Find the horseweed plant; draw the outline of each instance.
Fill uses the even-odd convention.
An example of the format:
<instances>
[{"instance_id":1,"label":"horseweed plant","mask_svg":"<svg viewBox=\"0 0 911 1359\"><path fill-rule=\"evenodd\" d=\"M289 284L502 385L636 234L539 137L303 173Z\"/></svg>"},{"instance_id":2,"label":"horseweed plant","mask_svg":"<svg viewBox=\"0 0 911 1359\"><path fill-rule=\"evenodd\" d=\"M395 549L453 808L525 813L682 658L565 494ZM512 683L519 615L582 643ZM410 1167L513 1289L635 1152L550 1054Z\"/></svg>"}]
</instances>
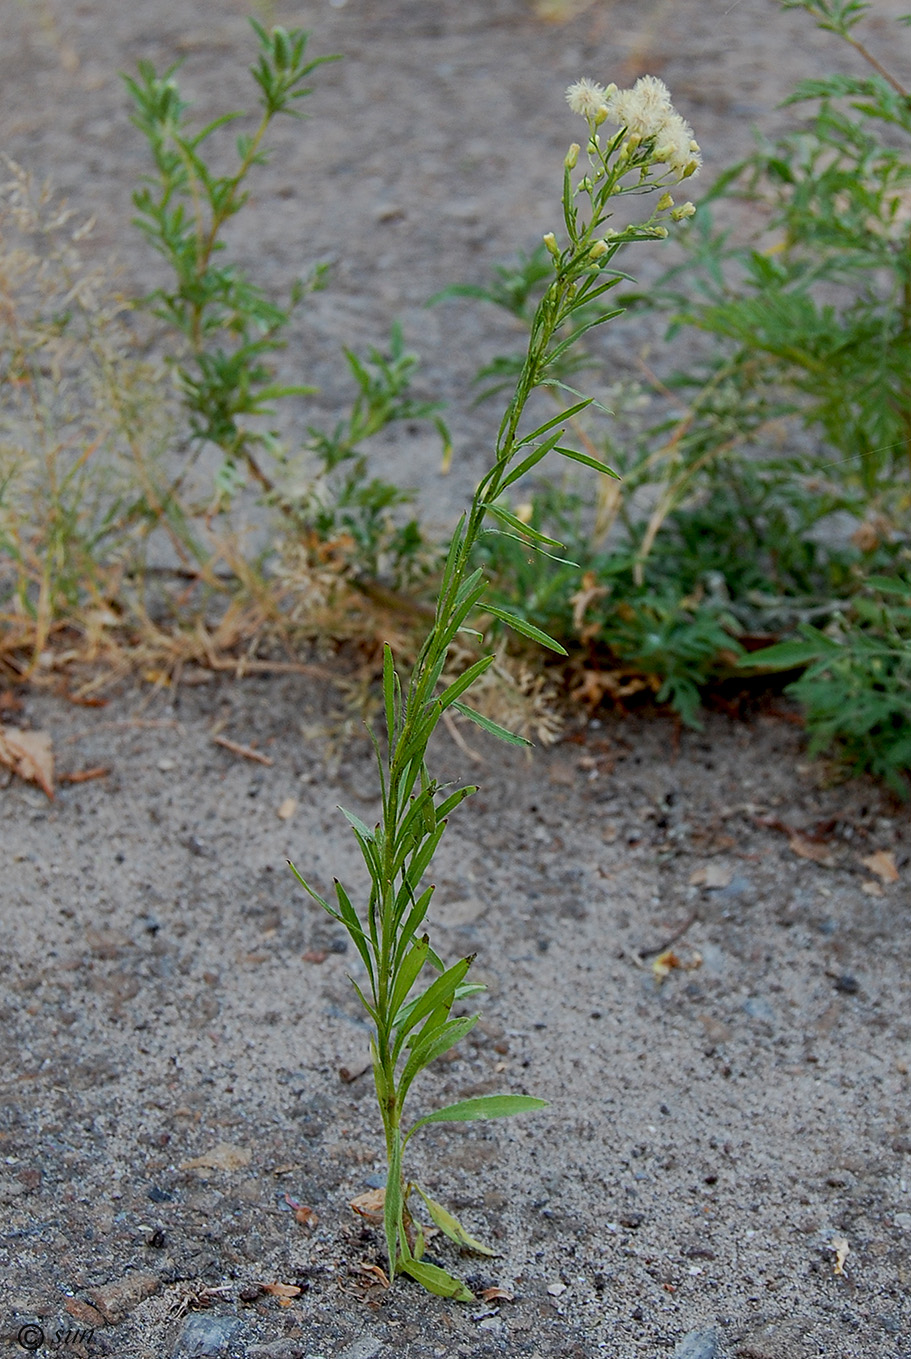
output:
<instances>
[{"instance_id":1,"label":"horseweed plant","mask_svg":"<svg viewBox=\"0 0 911 1359\"><path fill-rule=\"evenodd\" d=\"M497 434L494 459L454 531L442 575L433 621L408 678L398 673L389 644L384 647L383 692L387 746L374 737L382 799L382 818L373 828L346 811L372 883L366 908L358 912L340 881L334 883L336 902L330 905L293 869L308 894L348 931L367 972L363 987L351 980L372 1022L371 1055L388 1161L383 1213L390 1281L401 1271L439 1295L470 1302L471 1290L447 1271L424 1260L424 1235L409 1206L412 1193L422 1200L435 1226L461 1246L492 1254L403 1172L403 1155L409 1139L423 1124L497 1118L542 1107L545 1101L517 1093L469 1098L422 1116L405 1129L404 1105L416 1076L471 1031L479 1016L450 1017L454 1004L484 988L466 981L472 956L445 967L423 929L435 887L422 885L452 811L477 789L465 786L447 794L427 770L426 751L435 728L447 710L454 710L510 744L530 744L464 704L467 692L495 661L485 654L437 693L451 646L483 599L487 585L483 568L473 566L472 553L483 532L507 533L536 550L560 549L562 544L527 525L500 503L500 496L551 452L611 475L603 462L561 444L567 421L591 403L585 397L528 433L521 432L526 405L534 389L559 383L554 374L562 357L586 330L618 312L577 315L624 277L609 268L623 244L667 236L667 223L691 216L692 204L675 205L667 187L694 174L701 160L690 128L673 109L663 82L646 76L628 91L583 80L568 89L568 103L588 123L587 170L574 186L580 147L573 143L565 157L562 201L567 243L561 248L553 232L543 237L552 265L552 279L533 317L525 360ZM647 220L617 231L608 227L612 199L647 192L660 194ZM483 611L537 642L565 655L558 642L519 617L485 603ZM619 130L603 141L598 129L610 119ZM438 974L421 990L421 977L428 966ZM498 527L484 528L489 516Z\"/></svg>"},{"instance_id":2,"label":"horseweed plant","mask_svg":"<svg viewBox=\"0 0 911 1359\"><path fill-rule=\"evenodd\" d=\"M338 57L324 56L306 61L307 33L278 27L269 32L251 19L260 44L259 60L250 71L259 88L260 118L254 131L237 137L234 173L218 175L204 156L205 145L217 130L243 115L236 111L218 117L193 134L189 129L188 105L181 97L173 65L160 76L149 61L140 61L137 78L123 77L134 104L133 122L148 140L156 171L134 195L138 226L170 265L176 280L172 289L160 288L146 300L155 314L182 335L186 351L174 365L196 445L210 442L221 449L224 461L216 477L216 504L228 502L249 472L266 492L274 489L256 456L257 445L275 452L275 436L252 429L249 420L273 414L271 403L282 397L311 394L314 388L276 384L268 356L284 347L283 333L306 288L319 286L323 270L316 268L307 283L297 280L284 307L270 300L235 266L219 262L224 226L248 201L246 182L251 170L269 159L264 139L276 115L303 116L294 104L312 91L304 82L315 68Z\"/></svg>"}]
</instances>

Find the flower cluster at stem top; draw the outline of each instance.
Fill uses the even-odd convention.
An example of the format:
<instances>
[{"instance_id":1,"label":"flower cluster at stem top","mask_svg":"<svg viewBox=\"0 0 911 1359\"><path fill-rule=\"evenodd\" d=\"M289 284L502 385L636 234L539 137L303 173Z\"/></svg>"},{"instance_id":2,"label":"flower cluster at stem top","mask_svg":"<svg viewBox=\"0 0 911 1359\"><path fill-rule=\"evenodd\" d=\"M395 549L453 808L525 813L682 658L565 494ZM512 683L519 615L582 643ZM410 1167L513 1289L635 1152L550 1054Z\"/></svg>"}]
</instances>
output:
<instances>
[{"instance_id":1,"label":"flower cluster at stem top","mask_svg":"<svg viewBox=\"0 0 911 1359\"><path fill-rule=\"evenodd\" d=\"M690 126L673 108L667 87L659 78L647 75L638 79L632 88L620 90L613 83L605 87L585 77L569 87L566 96L571 109L588 121L592 132L604 122L616 124L624 131L630 144L629 153L640 147L647 147L652 165L664 165L676 181L688 178L698 170L702 163L701 153Z\"/></svg>"}]
</instances>

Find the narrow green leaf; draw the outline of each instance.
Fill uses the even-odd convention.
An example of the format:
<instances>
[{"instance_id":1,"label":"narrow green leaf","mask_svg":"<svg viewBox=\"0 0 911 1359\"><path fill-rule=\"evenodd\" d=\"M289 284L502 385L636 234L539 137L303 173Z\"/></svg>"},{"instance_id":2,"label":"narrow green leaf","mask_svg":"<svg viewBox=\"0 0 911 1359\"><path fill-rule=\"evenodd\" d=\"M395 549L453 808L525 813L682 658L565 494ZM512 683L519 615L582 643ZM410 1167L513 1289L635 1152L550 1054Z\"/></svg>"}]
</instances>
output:
<instances>
[{"instance_id":1,"label":"narrow green leaf","mask_svg":"<svg viewBox=\"0 0 911 1359\"><path fill-rule=\"evenodd\" d=\"M468 1034L478 1021L480 1015L473 1015L443 1022L418 1038L400 1076L399 1083L399 1097L403 1098L417 1074L451 1048L455 1046ZM433 1015L425 1028L431 1024Z\"/></svg>"},{"instance_id":2,"label":"narrow green leaf","mask_svg":"<svg viewBox=\"0 0 911 1359\"><path fill-rule=\"evenodd\" d=\"M384 643L383 688L388 741L391 750L395 740L396 728L395 678L393 656L392 650L388 643Z\"/></svg>"},{"instance_id":3,"label":"narrow green leaf","mask_svg":"<svg viewBox=\"0 0 911 1359\"><path fill-rule=\"evenodd\" d=\"M564 446L556 446L555 450L558 454L588 467L603 474L620 480L619 474L605 464L590 456Z\"/></svg>"},{"instance_id":4,"label":"narrow green leaf","mask_svg":"<svg viewBox=\"0 0 911 1359\"><path fill-rule=\"evenodd\" d=\"M291 861L286 861L295 877L310 897L335 919L340 920L340 918L336 911L317 893L310 886L302 876Z\"/></svg>"},{"instance_id":5,"label":"narrow green leaf","mask_svg":"<svg viewBox=\"0 0 911 1359\"><path fill-rule=\"evenodd\" d=\"M515 447L517 449L526 446L556 426L567 421L593 403L593 398L587 397L561 412L524 437Z\"/></svg>"},{"instance_id":6,"label":"narrow green leaf","mask_svg":"<svg viewBox=\"0 0 911 1359\"><path fill-rule=\"evenodd\" d=\"M344 888L339 880L335 878L334 885L339 905L339 915L365 964L373 985L374 979L373 961L370 952L370 941Z\"/></svg>"},{"instance_id":7,"label":"narrow green leaf","mask_svg":"<svg viewBox=\"0 0 911 1359\"><path fill-rule=\"evenodd\" d=\"M421 996L403 1006L393 1021L393 1028L397 1033L396 1053L400 1051L406 1036L419 1022L439 1005L444 1003L454 996L454 992L472 964L474 954L460 960L449 968L429 986Z\"/></svg>"},{"instance_id":8,"label":"narrow green leaf","mask_svg":"<svg viewBox=\"0 0 911 1359\"><path fill-rule=\"evenodd\" d=\"M807 665L822 656L838 653L839 649L838 644L823 636L819 641L786 641L761 650L747 654L738 661L738 668L784 670Z\"/></svg>"},{"instance_id":9,"label":"narrow green leaf","mask_svg":"<svg viewBox=\"0 0 911 1359\"><path fill-rule=\"evenodd\" d=\"M371 829L359 818L354 814L350 812L343 807L339 806L338 808L358 833L360 837L369 842L375 842L375 831Z\"/></svg>"},{"instance_id":10,"label":"narrow green leaf","mask_svg":"<svg viewBox=\"0 0 911 1359\"><path fill-rule=\"evenodd\" d=\"M434 855L446 828L446 822L440 822L433 834L427 837L421 847L417 850L408 866L407 876L415 893L419 886L421 878L428 867Z\"/></svg>"},{"instance_id":11,"label":"narrow green leaf","mask_svg":"<svg viewBox=\"0 0 911 1359\"><path fill-rule=\"evenodd\" d=\"M564 656L568 654L564 647L554 639L534 625L516 615L496 607L487 605L485 611L507 625L515 631Z\"/></svg>"},{"instance_id":12,"label":"narrow green leaf","mask_svg":"<svg viewBox=\"0 0 911 1359\"><path fill-rule=\"evenodd\" d=\"M379 1024L379 1017L377 1011L366 998L360 986L349 974L348 979L355 990L363 1006L375 1024Z\"/></svg>"},{"instance_id":13,"label":"narrow green leaf","mask_svg":"<svg viewBox=\"0 0 911 1359\"><path fill-rule=\"evenodd\" d=\"M429 1123L485 1120L509 1116L548 1107L548 1101L524 1095L490 1095L468 1099L445 1107L419 1119L408 1132L409 1138L418 1127Z\"/></svg>"},{"instance_id":14,"label":"narrow green leaf","mask_svg":"<svg viewBox=\"0 0 911 1359\"><path fill-rule=\"evenodd\" d=\"M560 342L546 357L547 366L553 365L560 356L574 345L588 331L622 314L625 309L620 308L615 310L602 313L593 319L582 324ZM573 409L572 414L576 411L578 407Z\"/></svg>"},{"instance_id":15,"label":"narrow green leaf","mask_svg":"<svg viewBox=\"0 0 911 1359\"><path fill-rule=\"evenodd\" d=\"M557 444L565 431L564 426L556 430L551 437L537 448L517 466L501 484L501 490L505 490L524 475L546 456Z\"/></svg>"},{"instance_id":16,"label":"narrow green leaf","mask_svg":"<svg viewBox=\"0 0 911 1359\"><path fill-rule=\"evenodd\" d=\"M475 710L458 701L451 705L460 713L474 722L489 733L510 744L531 748L532 742L523 737L511 732Z\"/></svg>"},{"instance_id":17,"label":"narrow green leaf","mask_svg":"<svg viewBox=\"0 0 911 1359\"><path fill-rule=\"evenodd\" d=\"M443 819L447 818L464 800L478 791L478 786L465 786L454 793L441 804L437 807L436 811L438 818Z\"/></svg>"},{"instance_id":18,"label":"narrow green leaf","mask_svg":"<svg viewBox=\"0 0 911 1359\"><path fill-rule=\"evenodd\" d=\"M434 1224L451 1239L459 1244L478 1253L490 1256L496 1256L497 1252L483 1244L473 1237L451 1213L425 1193L419 1186L415 1184L415 1188L423 1201Z\"/></svg>"},{"instance_id":19,"label":"narrow green leaf","mask_svg":"<svg viewBox=\"0 0 911 1359\"><path fill-rule=\"evenodd\" d=\"M465 1302L474 1301L474 1295L467 1286L442 1268L412 1258L401 1262L400 1269L412 1277L428 1291L438 1296L451 1298L456 1301Z\"/></svg>"},{"instance_id":20,"label":"narrow green leaf","mask_svg":"<svg viewBox=\"0 0 911 1359\"><path fill-rule=\"evenodd\" d=\"M489 655L482 658L470 666L451 684L439 696L438 701L443 709L448 707L482 675L489 669L496 659L494 655ZM487 612L494 612L489 608Z\"/></svg>"},{"instance_id":21,"label":"narrow green leaf","mask_svg":"<svg viewBox=\"0 0 911 1359\"><path fill-rule=\"evenodd\" d=\"M565 548L565 544L542 533L528 525L510 512L492 502L485 502L483 506L484 510L490 513L496 518L518 533L535 542L540 542L556 548Z\"/></svg>"},{"instance_id":22,"label":"narrow green leaf","mask_svg":"<svg viewBox=\"0 0 911 1359\"><path fill-rule=\"evenodd\" d=\"M427 959L430 938L425 934L422 939L415 943L403 961L395 982L389 1005L391 1014L395 1015L407 997L410 990L420 973Z\"/></svg>"},{"instance_id":23,"label":"narrow green leaf","mask_svg":"<svg viewBox=\"0 0 911 1359\"><path fill-rule=\"evenodd\" d=\"M394 966L398 967L405 950L413 939L416 932L426 916L436 886L431 885L414 901L402 928L395 955Z\"/></svg>"}]
</instances>

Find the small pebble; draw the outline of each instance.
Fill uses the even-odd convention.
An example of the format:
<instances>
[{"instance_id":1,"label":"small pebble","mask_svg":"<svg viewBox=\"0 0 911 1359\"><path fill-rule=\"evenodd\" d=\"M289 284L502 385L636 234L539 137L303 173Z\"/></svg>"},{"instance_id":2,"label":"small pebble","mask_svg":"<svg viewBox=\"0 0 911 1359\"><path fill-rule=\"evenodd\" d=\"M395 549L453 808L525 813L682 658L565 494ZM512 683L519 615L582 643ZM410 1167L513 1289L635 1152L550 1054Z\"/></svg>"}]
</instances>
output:
<instances>
[{"instance_id":1,"label":"small pebble","mask_svg":"<svg viewBox=\"0 0 911 1359\"><path fill-rule=\"evenodd\" d=\"M198 1356L216 1356L225 1353L242 1326L234 1317L197 1313L186 1318L174 1352L174 1359L194 1359Z\"/></svg>"},{"instance_id":2,"label":"small pebble","mask_svg":"<svg viewBox=\"0 0 911 1359\"><path fill-rule=\"evenodd\" d=\"M717 1332L713 1327L690 1332L679 1342L673 1351L672 1359L715 1359L719 1352L719 1341Z\"/></svg>"}]
</instances>

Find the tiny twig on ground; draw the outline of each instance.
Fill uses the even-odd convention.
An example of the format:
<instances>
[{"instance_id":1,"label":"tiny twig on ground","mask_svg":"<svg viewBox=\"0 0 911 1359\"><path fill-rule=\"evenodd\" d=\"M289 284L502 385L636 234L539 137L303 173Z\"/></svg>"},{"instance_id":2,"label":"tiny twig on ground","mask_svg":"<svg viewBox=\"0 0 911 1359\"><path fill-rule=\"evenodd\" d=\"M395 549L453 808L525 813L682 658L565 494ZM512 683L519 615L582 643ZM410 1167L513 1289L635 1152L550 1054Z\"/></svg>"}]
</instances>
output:
<instances>
[{"instance_id":1,"label":"tiny twig on ground","mask_svg":"<svg viewBox=\"0 0 911 1359\"><path fill-rule=\"evenodd\" d=\"M698 919L698 911L693 911L687 919L662 942L656 945L640 948L635 955L640 959L658 955L664 952L680 939L681 939Z\"/></svg>"},{"instance_id":2,"label":"tiny twig on ground","mask_svg":"<svg viewBox=\"0 0 911 1359\"><path fill-rule=\"evenodd\" d=\"M260 752L252 746L241 744L221 735L215 735L212 739L214 743L241 757L269 766L274 764L272 758Z\"/></svg>"}]
</instances>

